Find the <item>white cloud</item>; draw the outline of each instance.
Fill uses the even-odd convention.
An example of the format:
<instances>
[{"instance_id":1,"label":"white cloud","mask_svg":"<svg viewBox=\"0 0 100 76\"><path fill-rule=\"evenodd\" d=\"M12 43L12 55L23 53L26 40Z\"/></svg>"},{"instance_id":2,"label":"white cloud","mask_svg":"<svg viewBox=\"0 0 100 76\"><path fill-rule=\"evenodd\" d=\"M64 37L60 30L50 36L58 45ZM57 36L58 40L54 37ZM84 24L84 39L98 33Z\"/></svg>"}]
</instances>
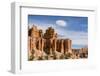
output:
<instances>
[{"instance_id":1,"label":"white cloud","mask_svg":"<svg viewBox=\"0 0 100 76\"><path fill-rule=\"evenodd\" d=\"M72 40L72 44L75 45L88 45L88 33L84 32L80 32L79 30L79 32L73 31L62 31L58 29L56 29L56 32L60 35L62 35L58 38L64 38L62 39L68 38Z\"/></svg>"},{"instance_id":2,"label":"white cloud","mask_svg":"<svg viewBox=\"0 0 100 76\"><path fill-rule=\"evenodd\" d=\"M62 26L62 27L67 26L67 22L63 20L57 20L56 23L57 25Z\"/></svg>"}]
</instances>

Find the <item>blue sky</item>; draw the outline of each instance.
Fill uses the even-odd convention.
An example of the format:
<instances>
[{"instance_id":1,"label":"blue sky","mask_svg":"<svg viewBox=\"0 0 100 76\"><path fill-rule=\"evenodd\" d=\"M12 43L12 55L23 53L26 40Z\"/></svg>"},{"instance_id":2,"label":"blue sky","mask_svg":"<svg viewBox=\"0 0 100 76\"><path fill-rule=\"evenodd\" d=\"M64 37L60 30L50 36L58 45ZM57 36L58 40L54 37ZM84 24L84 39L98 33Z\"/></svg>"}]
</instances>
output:
<instances>
[{"instance_id":1,"label":"blue sky","mask_svg":"<svg viewBox=\"0 0 100 76\"><path fill-rule=\"evenodd\" d=\"M44 15L28 15L28 25L31 27L33 24L37 26L38 28L43 30L44 33L45 31L48 27L48 26L53 27L58 34L58 38L64 38L62 39L66 38L70 38L72 41L72 47L74 48L78 48L87 47L88 45L88 17L84 17L72 16L52 16L48 15L50 16Z\"/></svg>"}]
</instances>

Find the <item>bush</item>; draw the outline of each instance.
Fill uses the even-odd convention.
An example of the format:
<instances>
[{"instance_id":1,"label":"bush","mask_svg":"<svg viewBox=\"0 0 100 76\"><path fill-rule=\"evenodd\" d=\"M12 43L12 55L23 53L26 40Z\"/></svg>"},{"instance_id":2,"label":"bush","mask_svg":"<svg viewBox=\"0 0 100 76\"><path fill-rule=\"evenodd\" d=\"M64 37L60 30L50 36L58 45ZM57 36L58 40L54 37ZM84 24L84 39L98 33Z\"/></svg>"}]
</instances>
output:
<instances>
[{"instance_id":1,"label":"bush","mask_svg":"<svg viewBox=\"0 0 100 76\"><path fill-rule=\"evenodd\" d=\"M31 55L29 58L29 61L32 61L34 58L35 57Z\"/></svg>"},{"instance_id":2,"label":"bush","mask_svg":"<svg viewBox=\"0 0 100 76\"><path fill-rule=\"evenodd\" d=\"M71 58L72 53L71 55L71 53L67 53L66 55L65 53L65 59L67 59Z\"/></svg>"}]
</instances>

